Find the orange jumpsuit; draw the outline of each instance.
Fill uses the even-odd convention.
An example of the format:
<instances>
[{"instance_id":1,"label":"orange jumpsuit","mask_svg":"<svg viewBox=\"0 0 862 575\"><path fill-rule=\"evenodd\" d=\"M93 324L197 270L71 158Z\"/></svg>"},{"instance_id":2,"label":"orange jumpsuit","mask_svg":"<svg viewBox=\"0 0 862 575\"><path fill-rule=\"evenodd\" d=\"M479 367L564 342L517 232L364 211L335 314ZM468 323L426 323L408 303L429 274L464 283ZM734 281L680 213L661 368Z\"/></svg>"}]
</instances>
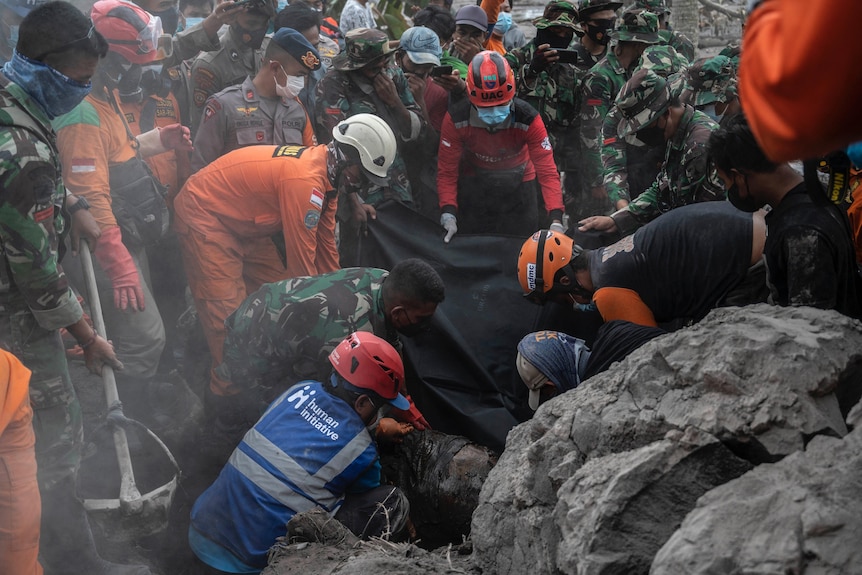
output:
<instances>
[{"instance_id":1,"label":"orange jumpsuit","mask_svg":"<svg viewBox=\"0 0 862 575\"><path fill-rule=\"evenodd\" d=\"M858 114L859 88L862 84L862 69L859 65L860 48L852 39L858 33L862 4L859 0L837 0L813 2L809 0L765 0L746 20L739 76L739 89L742 106L756 138L767 155L775 162L818 157L862 139L862 114Z\"/></svg>"},{"instance_id":2,"label":"orange jumpsuit","mask_svg":"<svg viewBox=\"0 0 862 575\"><path fill-rule=\"evenodd\" d=\"M36 476L35 437L32 425L32 411L29 401L28 389L31 372L13 355L0 349L0 565L3 573L19 575L40 575L44 572L38 561L38 557L41 511L41 500Z\"/></svg>"},{"instance_id":3,"label":"orange jumpsuit","mask_svg":"<svg viewBox=\"0 0 862 575\"><path fill-rule=\"evenodd\" d=\"M337 270L339 266L334 234L336 202L327 174L327 149L325 145L311 147L262 145L245 147L226 154L191 176L174 201L176 230L180 238L188 281L211 353L214 367L221 363L225 335L224 320L240 305L247 295L266 283L299 276L312 276ZM237 391L212 373L211 390L217 395L231 395ZM276 234L283 236L286 266L270 238Z\"/></svg>"}]
</instances>

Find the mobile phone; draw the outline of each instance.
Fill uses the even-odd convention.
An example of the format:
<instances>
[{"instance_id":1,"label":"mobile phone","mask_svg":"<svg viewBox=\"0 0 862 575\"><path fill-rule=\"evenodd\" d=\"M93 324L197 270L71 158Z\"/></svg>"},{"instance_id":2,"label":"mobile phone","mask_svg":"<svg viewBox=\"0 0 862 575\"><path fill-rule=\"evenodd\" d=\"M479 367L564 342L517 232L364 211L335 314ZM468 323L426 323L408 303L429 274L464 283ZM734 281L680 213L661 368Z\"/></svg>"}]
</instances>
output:
<instances>
[{"instance_id":1,"label":"mobile phone","mask_svg":"<svg viewBox=\"0 0 862 575\"><path fill-rule=\"evenodd\" d=\"M438 77L444 75L448 75L452 74L453 68L451 65L444 65L442 66L436 66L431 69L430 75L433 77Z\"/></svg>"},{"instance_id":2,"label":"mobile phone","mask_svg":"<svg viewBox=\"0 0 862 575\"><path fill-rule=\"evenodd\" d=\"M556 49L557 54L559 58L558 62L561 63L576 64L579 60L577 51L564 49Z\"/></svg>"}]
</instances>

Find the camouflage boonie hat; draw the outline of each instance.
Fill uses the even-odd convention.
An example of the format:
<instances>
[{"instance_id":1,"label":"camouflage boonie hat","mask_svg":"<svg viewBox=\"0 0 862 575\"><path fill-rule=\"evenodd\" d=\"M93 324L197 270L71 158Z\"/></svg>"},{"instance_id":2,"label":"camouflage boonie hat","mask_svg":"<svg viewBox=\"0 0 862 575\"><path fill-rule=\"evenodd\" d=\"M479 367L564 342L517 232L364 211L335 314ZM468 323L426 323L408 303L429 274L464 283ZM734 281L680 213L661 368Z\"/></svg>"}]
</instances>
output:
<instances>
[{"instance_id":1,"label":"camouflage boonie hat","mask_svg":"<svg viewBox=\"0 0 862 575\"><path fill-rule=\"evenodd\" d=\"M610 10L616 11L618 9L623 6L623 2L607 0L582 0L578 9L579 18L581 22L588 20L591 15L601 11Z\"/></svg>"},{"instance_id":2,"label":"camouflage boonie hat","mask_svg":"<svg viewBox=\"0 0 862 575\"><path fill-rule=\"evenodd\" d=\"M633 6L633 8L648 10L650 12L659 16L670 14L670 9L665 4L664 0L636 0Z\"/></svg>"},{"instance_id":3,"label":"camouflage boonie hat","mask_svg":"<svg viewBox=\"0 0 862 575\"><path fill-rule=\"evenodd\" d=\"M552 27L562 27L570 29L574 31L577 36L584 36L584 31L576 21L568 14L564 13L559 15L556 19L552 20L545 18L538 18L533 23L536 29L540 30Z\"/></svg>"},{"instance_id":4,"label":"camouflage boonie hat","mask_svg":"<svg viewBox=\"0 0 862 575\"><path fill-rule=\"evenodd\" d=\"M345 50L332 60L332 67L336 70L343 71L358 70L375 61L394 52L389 46L388 36L380 30L367 28L357 28L348 32L345 36Z\"/></svg>"},{"instance_id":5,"label":"camouflage boonie hat","mask_svg":"<svg viewBox=\"0 0 862 575\"><path fill-rule=\"evenodd\" d=\"M642 10L629 9L623 13L621 20L616 29L608 33L612 38L621 41L626 41L639 42L649 44L655 44L659 42L658 29L658 19L655 14Z\"/></svg>"},{"instance_id":6,"label":"camouflage boonie hat","mask_svg":"<svg viewBox=\"0 0 862 575\"><path fill-rule=\"evenodd\" d=\"M696 61L688 70L686 76L687 89L691 90L694 96L691 103L696 106L700 106L716 102L726 103L736 97L737 93L736 79L732 62L727 56L718 55L711 58L703 58Z\"/></svg>"},{"instance_id":7,"label":"camouflage boonie hat","mask_svg":"<svg viewBox=\"0 0 862 575\"><path fill-rule=\"evenodd\" d=\"M573 2L570 2L566 0L551 0L545 7L543 11L543 15L540 19L549 19L552 13L557 13L566 14L572 17L573 20L578 18L578 10Z\"/></svg>"},{"instance_id":8,"label":"camouflage boonie hat","mask_svg":"<svg viewBox=\"0 0 862 575\"><path fill-rule=\"evenodd\" d=\"M644 69L651 70L660 76L666 78L671 75L685 70L689 63L687 59L669 45L660 44L648 46L641 55L639 63L636 69Z\"/></svg>"},{"instance_id":9,"label":"camouflage boonie hat","mask_svg":"<svg viewBox=\"0 0 862 575\"><path fill-rule=\"evenodd\" d=\"M739 67L741 52L741 44L737 42L732 42L718 53L719 55L726 56L730 59L734 67L734 72L738 71Z\"/></svg>"},{"instance_id":10,"label":"camouflage boonie hat","mask_svg":"<svg viewBox=\"0 0 862 575\"><path fill-rule=\"evenodd\" d=\"M681 93L684 82L680 74L672 75L666 79L652 71L642 69L637 71L623 87L616 99L615 104L620 113L621 120L618 126L618 137L623 138L649 125L668 109L672 100Z\"/></svg>"}]
</instances>

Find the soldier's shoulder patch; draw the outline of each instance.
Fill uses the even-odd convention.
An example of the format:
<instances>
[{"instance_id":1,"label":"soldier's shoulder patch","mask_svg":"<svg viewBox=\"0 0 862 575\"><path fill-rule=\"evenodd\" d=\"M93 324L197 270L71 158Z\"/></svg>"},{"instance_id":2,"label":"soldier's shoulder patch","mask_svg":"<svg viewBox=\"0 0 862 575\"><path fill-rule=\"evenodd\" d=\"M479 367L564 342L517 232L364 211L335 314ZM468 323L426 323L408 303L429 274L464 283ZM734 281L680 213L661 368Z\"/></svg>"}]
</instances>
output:
<instances>
[{"instance_id":1,"label":"soldier's shoulder patch","mask_svg":"<svg viewBox=\"0 0 862 575\"><path fill-rule=\"evenodd\" d=\"M207 121L216 115L221 108L221 104L215 99L210 98L206 103L206 106L204 112L204 121Z\"/></svg>"},{"instance_id":2,"label":"soldier's shoulder patch","mask_svg":"<svg viewBox=\"0 0 862 575\"><path fill-rule=\"evenodd\" d=\"M285 145L276 147L273 154L272 158L279 157L290 157L299 158L304 152L307 148L303 146L291 145Z\"/></svg>"},{"instance_id":3,"label":"soldier's shoulder patch","mask_svg":"<svg viewBox=\"0 0 862 575\"><path fill-rule=\"evenodd\" d=\"M552 148L549 138L549 137L546 136L542 141L541 143L541 147L546 150L551 150Z\"/></svg>"},{"instance_id":4,"label":"soldier's shoulder patch","mask_svg":"<svg viewBox=\"0 0 862 575\"><path fill-rule=\"evenodd\" d=\"M217 76L212 70L202 67L198 67L193 70L192 76L193 84L196 89L200 89L208 91L213 91L218 84Z\"/></svg>"},{"instance_id":5,"label":"soldier's shoulder patch","mask_svg":"<svg viewBox=\"0 0 862 575\"><path fill-rule=\"evenodd\" d=\"M178 68L174 67L168 69L168 74L169 78L173 81L179 80L181 77L181 72Z\"/></svg>"},{"instance_id":6,"label":"soldier's shoulder patch","mask_svg":"<svg viewBox=\"0 0 862 575\"><path fill-rule=\"evenodd\" d=\"M53 204L39 210L34 213L33 218L36 223L41 223L53 218L54 214L54 208Z\"/></svg>"},{"instance_id":7,"label":"soldier's shoulder patch","mask_svg":"<svg viewBox=\"0 0 862 575\"><path fill-rule=\"evenodd\" d=\"M312 229L317 226L320 218L320 212L317 210L308 210L305 215L304 220L304 224L307 229Z\"/></svg>"},{"instance_id":8,"label":"soldier's shoulder patch","mask_svg":"<svg viewBox=\"0 0 862 575\"><path fill-rule=\"evenodd\" d=\"M202 90L195 89L193 94L193 98L195 105L199 108L205 105L206 102L209 95L206 91Z\"/></svg>"}]
</instances>

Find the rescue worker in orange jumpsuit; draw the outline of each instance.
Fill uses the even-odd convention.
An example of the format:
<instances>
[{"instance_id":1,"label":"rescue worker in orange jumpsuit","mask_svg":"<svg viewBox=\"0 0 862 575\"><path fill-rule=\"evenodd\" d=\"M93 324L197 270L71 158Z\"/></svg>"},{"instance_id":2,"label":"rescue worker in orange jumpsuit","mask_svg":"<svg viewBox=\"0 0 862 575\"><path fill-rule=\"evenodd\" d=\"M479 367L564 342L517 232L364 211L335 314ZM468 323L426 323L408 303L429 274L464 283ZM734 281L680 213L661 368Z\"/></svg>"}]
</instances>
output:
<instances>
[{"instance_id":1,"label":"rescue worker in orange jumpsuit","mask_svg":"<svg viewBox=\"0 0 862 575\"><path fill-rule=\"evenodd\" d=\"M40 575L44 572L38 561L41 502L36 472L35 437L32 425L33 412L30 406L28 391L31 372L11 353L0 349L0 467L6 471L0 475L0 562L5 573L16 574Z\"/></svg>"},{"instance_id":2,"label":"rescue worker in orange jumpsuit","mask_svg":"<svg viewBox=\"0 0 862 575\"><path fill-rule=\"evenodd\" d=\"M221 363L225 333L224 320L261 284L298 276L311 276L334 271L339 267L334 231L335 225L336 191L340 188L349 193L371 185L387 185L386 176L396 152L395 135L384 121L370 114L358 114L335 125L331 144L310 147L296 146L251 146L232 151L213 162L191 177L175 199L175 227L180 239L190 288L215 367ZM207 417L213 415L215 396L229 396L238 392L212 372L207 406Z\"/></svg>"}]
</instances>

